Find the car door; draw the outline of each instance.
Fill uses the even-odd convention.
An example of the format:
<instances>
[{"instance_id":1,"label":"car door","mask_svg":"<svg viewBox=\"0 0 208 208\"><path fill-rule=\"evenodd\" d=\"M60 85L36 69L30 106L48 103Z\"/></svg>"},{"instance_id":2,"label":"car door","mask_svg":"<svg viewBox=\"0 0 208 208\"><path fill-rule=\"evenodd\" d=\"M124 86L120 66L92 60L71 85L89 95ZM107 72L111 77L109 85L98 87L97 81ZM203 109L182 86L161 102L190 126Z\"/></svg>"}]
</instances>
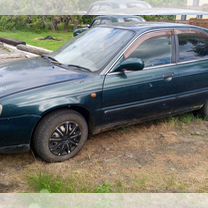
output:
<instances>
[{"instance_id":1,"label":"car door","mask_svg":"<svg viewBox=\"0 0 208 208\"><path fill-rule=\"evenodd\" d=\"M157 117L168 113L172 108L172 104L175 98L176 87L175 89L174 75L175 49L175 45L173 31L169 30L159 31L150 32L137 39L134 43L123 55L119 61L134 57L140 58L144 60L145 68L141 71L126 71L123 73L114 72L113 70L106 75L103 88L103 105L104 119L106 123L113 122L121 122L136 119L143 119Z\"/></svg>"},{"instance_id":2,"label":"car door","mask_svg":"<svg viewBox=\"0 0 208 208\"><path fill-rule=\"evenodd\" d=\"M177 46L177 62L175 74L175 78L177 90L177 103L176 101L177 110L186 111L193 110L198 108L202 106L208 99L208 34L202 31L192 29L190 30L184 29L182 30L175 30Z\"/></svg>"}]
</instances>

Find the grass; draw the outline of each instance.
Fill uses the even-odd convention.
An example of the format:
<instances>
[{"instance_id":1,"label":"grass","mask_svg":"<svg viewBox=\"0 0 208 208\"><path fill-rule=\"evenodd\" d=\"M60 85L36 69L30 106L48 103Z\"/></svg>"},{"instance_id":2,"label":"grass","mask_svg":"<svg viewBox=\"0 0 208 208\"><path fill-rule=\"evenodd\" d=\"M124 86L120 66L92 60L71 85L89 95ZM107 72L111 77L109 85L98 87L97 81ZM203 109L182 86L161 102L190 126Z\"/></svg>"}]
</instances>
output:
<instances>
[{"instance_id":1,"label":"grass","mask_svg":"<svg viewBox=\"0 0 208 208\"><path fill-rule=\"evenodd\" d=\"M42 47L46 49L54 51L57 50L68 42L72 39L73 35L71 32L43 32L39 33L29 32L18 31L14 32L0 32L0 37L3 38L13 39L17 40L24 41L28 44L39 47ZM50 36L49 35L57 39L59 41L45 40L39 40L48 36Z\"/></svg>"},{"instance_id":2,"label":"grass","mask_svg":"<svg viewBox=\"0 0 208 208\"><path fill-rule=\"evenodd\" d=\"M197 116L193 115L193 113L189 113L191 114L188 114L172 118L173 119L174 119L176 123L189 124L190 124L196 121L202 121L203 119Z\"/></svg>"},{"instance_id":3,"label":"grass","mask_svg":"<svg viewBox=\"0 0 208 208\"><path fill-rule=\"evenodd\" d=\"M207 192L208 188L206 142L207 135L205 131L207 123L190 113L180 116L162 120L155 123L153 122L147 126L145 125L130 127L123 129L99 135L90 140L86 149L91 154L90 159L86 152L73 159L64 163L47 165L41 162L36 161L35 163L27 165L29 160L24 161L27 168L20 172L18 170L14 178L19 178L24 182L24 187L15 189L25 192L62 193L147 193L151 192L158 193L174 192L178 193L191 192ZM1 163L3 167L7 166L6 171L10 170L10 166L24 164L21 156L15 160L11 157L3 158ZM202 135L193 136L196 130L202 131ZM102 147L109 145L108 144L112 145L112 149L106 150ZM128 156L131 151L132 157ZM186 137L187 131L189 136ZM140 162L144 159L144 163Z\"/></svg>"},{"instance_id":4,"label":"grass","mask_svg":"<svg viewBox=\"0 0 208 208\"><path fill-rule=\"evenodd\" d=\"M86 178L85 181L73 176L71 178L65 179L55 176L57 177L47 174L40 174L38 175L33 175L28 178L28 184L31 190L36 192L47 193L146 193L154 191L155 192L176 192L181 193L189 191L190 185L182 181L177 180L176 176L169 176L160 178L157 175L149 177L148 176L137 178L131 181L126 182L124 181L118 181L115 183L110 183L94 184L93 181L88 182ZM156 177L158 179L155 181Z\"/></svg>"},{"instance_id":5,"label":"grass","mask_svg":"<svg viewBox=\"0 0 208 208\"><path fill-rule=\"evenodd\" d=\"M111 183L106 182L99 184L95 184L95 181L89 180L84 177L84 180L77 177L72 176L66 180L60 177L56 177L52 175L46 174L40 174L38 175L34 175L29 177L28 182L29 186L35 191L38 192L61 193L131 193L140 192L138 193L154 192L188 192L190 188L191 184L187 184L182 181L178 180L175 176L167 176L157 177L156 175L152 175L152 177L145 176L137 177L136 179L132 179L128 183L124 181L118 181ZM168 125L171 125L175 127L179 127L183 125L189 125L195 122L199 122L203 121L203 119L191 113L184 115L168 118L163 121ZM132 127L130 127L119 130L123 133L130 131ZM202 186L199 191L208 190L207 186ZM157 125L159 121L155 121Z\"/></svg>"},{"instance_id":6,"label":"grass","mask_svg":"<svg viewBox=\"0 0 208 208\"><path fill-rule=\"evenodd\" d=\"M164 185L163 190L164 188L165 193L166 191L169 192L187 192L188 188L188 185L185 183L177 180L174 176L169 176L171 177L166 178L164 182L165 182Z\"/></svg>"},{"instance_id":7,"label":"grass","mask_svg":"<svg viewBox=\"0 0 208 208\"><path fill-rule=\"evenodd\" d=\"M148 179L145 177L140 178L136 179L134 183L136 188L136 190L140 191L141 192L146 191L148 187L147 182Z\"/></svg>"},{"instance_id":8,"label":"grass","mask_svg":"<svg viewBox=\"0 0 208 208\"><path fill-rule=\"evenodd\" d=\"M72 176L72 177L65 180L64 179L60 177L56 177L49 174L37 174L39 175L34 175L29 177L28 179L28 183L29 185L32 189L33 190L37 192L56 193L109 193L113 192L112 185L107 183L104 183L96 186L85 181L81 182L80 178L79 178Z\"/></svg>"},{"instance_id":9,"label":"grass","mask_svg":"<svg viewBox=\"0 0 208 208\"><path fill-rule=\"evenodd\" d=\"M95 192L98 193L112 193L113 191L112 185L107 183L105 183L97 187Z\"/></svg>"},{"instance_id":10,"label":"grass","mask_svg":"<svg viewBox=\"0 0 208 208\"><path fill-rule=\"evenodd\" d=\"M189 125L194 122L199 122L207 120L205 119L204 119L201 117L197 115L192 114L194 113L189 113L187 114L182 115L175 117L171 117L165 120L165 122L166 122L171 125L176 127L179 126L179 127L185 124L185 125Z\"/></svg>"}]
</instances>

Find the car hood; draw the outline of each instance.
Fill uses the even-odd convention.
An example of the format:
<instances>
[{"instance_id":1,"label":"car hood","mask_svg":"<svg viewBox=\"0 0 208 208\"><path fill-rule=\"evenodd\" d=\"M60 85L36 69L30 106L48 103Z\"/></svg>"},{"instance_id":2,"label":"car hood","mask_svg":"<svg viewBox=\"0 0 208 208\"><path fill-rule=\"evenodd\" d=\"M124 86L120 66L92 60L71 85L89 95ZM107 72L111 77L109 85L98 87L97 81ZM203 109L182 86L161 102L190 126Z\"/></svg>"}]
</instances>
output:
<instances>
[{"instance_id":1,"label":"car hood","mask_svg":"<svg viewBox=\"0 0 208 208\"><path fill-rule=\"evenodd\" d=\"M0 65L0 97L2 97L19 92L31 89L49 85L67 81L77 80L84 79L90 75L90 73L86 73L77 69L73 67L69 69L65 69L61 67L51 64L48 60L41 58L36 58L34 59L29 59L16 62L7 63L7 64Z\"/></svg>"}]
</instances>

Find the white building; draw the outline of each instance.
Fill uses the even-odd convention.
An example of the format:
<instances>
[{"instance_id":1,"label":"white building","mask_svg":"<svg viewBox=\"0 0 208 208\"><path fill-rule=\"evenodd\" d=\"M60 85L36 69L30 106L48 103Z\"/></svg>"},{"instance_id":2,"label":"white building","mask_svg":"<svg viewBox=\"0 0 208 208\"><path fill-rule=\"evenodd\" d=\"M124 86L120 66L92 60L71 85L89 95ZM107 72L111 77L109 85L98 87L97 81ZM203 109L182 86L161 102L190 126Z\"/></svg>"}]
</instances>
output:
<instances>
[{"instance_id":1,"label":"white building","mask_svg":"<svg viewBox=\"0 0 208 208\"><path fill-rule=\"evenodd\" d=\"M187 0L187 4L188 8L195 10L199 7L202 7L204 5L208 5L208 0ZM192 18L207 19L208 19L208 15L177 15L176 18L178 20L187 21L185 20L190 20Z\"/></svg>"},{"instance_id":2,"label":"white building","mask_svg":"<svg viewBox=\"0 0 208 208\"><path fill-rule=\"evenodd\" d=\"M190 6L196 7L206 5L204 4L208 4L208 0L187 0L187 5Z\"/></svg>"}]
</instances>

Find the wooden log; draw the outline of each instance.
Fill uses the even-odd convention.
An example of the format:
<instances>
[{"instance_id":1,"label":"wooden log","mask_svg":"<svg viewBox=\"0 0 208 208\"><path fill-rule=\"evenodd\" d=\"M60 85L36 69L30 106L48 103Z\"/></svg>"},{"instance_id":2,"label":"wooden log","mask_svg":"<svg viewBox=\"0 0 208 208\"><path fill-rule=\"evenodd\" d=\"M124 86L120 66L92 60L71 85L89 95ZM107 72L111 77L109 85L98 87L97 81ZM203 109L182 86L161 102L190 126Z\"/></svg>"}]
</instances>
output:
<instances>
[{"instance_id":1,"label":"wooden log","mask_svg":"<svg viewBox=\"0 0 208 208\"><path fill-rule=\"evenodd\" d=\"M28 57L24 54L0 54L0 60L5 59L15 59L22 58L26 58Z\"/></svg>"},{"instance_id":2,"label":"wooden log","mask_svg":"<svg viewBox=\"0 0 208 208\"><path fill-rule=\"evenodd\" d=\"M0 51L2 47L2 49L6 51L5 52L4 54L11 54L9 55L14 54L21 54L27 57L28 58L30 58L38 56L38 55L27 52L20 50L19 50L14 46L13 46L3 43L0 42Z\"/></svg>"},{"instance_id":3,"label":"wooden log","mask_svg":"<svg viewBox=\"0 0 208 208\"><path fill-rule=\"evenodd\" d=\"M22 41L9 39L5 38L0 38L0 42L1 42L14 46L16 46L20 44L22 45L26 45L26 42Z\"/></svg>"},{"instance_id":4,"label":"wooden log","mask_svg":"<svg viewBox=\"0 0 208 208\"><path fill-rule=\"evenodd\" d=\"M16 48L20 50L24 51L38 55L42 55L51 53L52 51L41 48L28 45L20 44L21 45L17 45Z\"/></svg>"}]
</instances>

